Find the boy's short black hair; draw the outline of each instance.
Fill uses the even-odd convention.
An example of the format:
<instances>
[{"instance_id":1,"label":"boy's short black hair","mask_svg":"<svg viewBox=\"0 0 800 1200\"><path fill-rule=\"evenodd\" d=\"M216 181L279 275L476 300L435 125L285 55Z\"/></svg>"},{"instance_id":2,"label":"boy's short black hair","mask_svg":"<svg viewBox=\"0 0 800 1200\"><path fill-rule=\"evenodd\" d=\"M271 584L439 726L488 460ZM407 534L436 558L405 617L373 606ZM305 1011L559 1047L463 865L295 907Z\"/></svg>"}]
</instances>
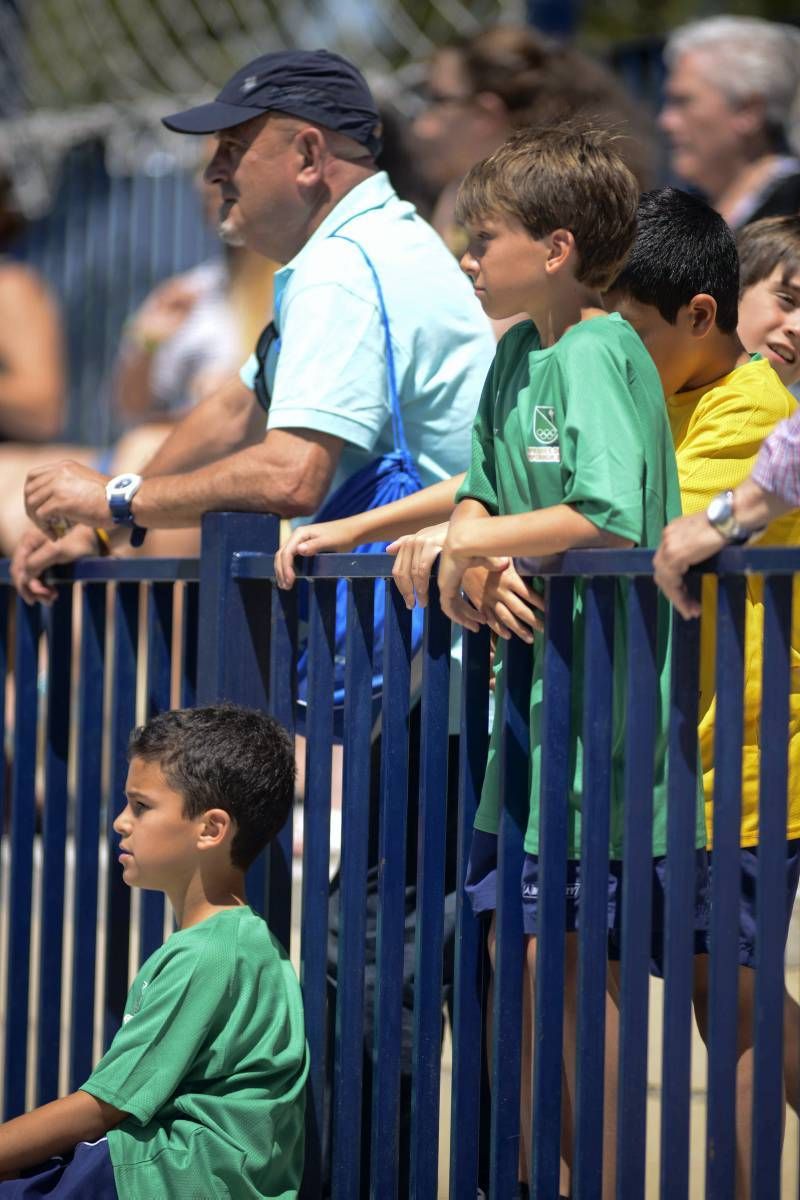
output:
<instances>
[{"instance_id":1,"label":"boy's short black hair","mask_svg":"<svg viewBox=\"0 0 800 1200\"><path fill-rule=\"evenodd\" d=\"M127 757L157 763L169 785L183 796L185 817L193 818L214 807L228 812L237 825L231 845L231 862L236 866L246 870L287 821L293 800L295 773L293 744L285 729L276 720L257 710L226 703L207 707L171 710L158 714L131 734Z\"/></svg>"},{"instance_id":2,"label":"boy's short black hair","mask_svg":"<svg viewBox=\"0 0 800 1200\"><path fill-rule=\"evenodd\" d=\"M744 227L736 237L740 263L740 293L771 275L777 266L783 267L783 281L787 282L800 271L800 213L762 219Z\"/></svg>"},{"instance_id":3,"label":"boy's short black hair","mask_svg":"<svg viewBox=\"0 0 800 1200\"><path fill-rule=\"evenodd\" d=\"M608 131L586 129L569 124L555 128L522 128L515 131L497 151L471 168L461 185L456 200L456 220L460 223L478 224L483 219L504 215L520 222L533 239L540 239L557 229L567 229L573 234L579 259L574 278L591 288L606 288L628 253L635 231L638 184L620 156Z\"/></svg>"},{"instance_id":4,"label":"boy's short black hair","mask_svg":"<svg viewBox=\"0 0 800 1200\"><path fill-rule=\"evenodd\" d=\"M688 305L694 296L703 293L713 297L717 305L716 325L724 333L734 333L738 322L739 265L734 235L721 216L701 198L671 187L664 187L642 194L637 213L637 233L625 265L610 290L622 293L643 304L654 306L667 323L675 324L679 310Z\"/></svg>"}]
</instances>

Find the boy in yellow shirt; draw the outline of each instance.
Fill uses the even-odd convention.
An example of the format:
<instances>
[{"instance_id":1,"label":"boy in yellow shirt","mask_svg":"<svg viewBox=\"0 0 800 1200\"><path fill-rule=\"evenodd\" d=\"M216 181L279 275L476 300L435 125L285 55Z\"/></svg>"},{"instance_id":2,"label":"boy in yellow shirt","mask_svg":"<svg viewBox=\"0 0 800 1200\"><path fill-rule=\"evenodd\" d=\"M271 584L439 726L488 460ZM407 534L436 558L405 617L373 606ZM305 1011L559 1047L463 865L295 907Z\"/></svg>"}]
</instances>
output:
<instances>
[{"instance_id":1,"label":"boy in yellow shirt","mask_svg":"<svg viewBox=\"0 0 800 1200\"><path fill-rule=\"evenodd\" d=\"M787 388L795 387L800 381L800 213L762 219L747 226L738 234L737 245L740 262L740 291L738 333L747 350L760 352L771 364Z\"/></svg>"},{"instance_id":2,"label":"boy in yellow shirt","mask_svg":"<svg viewBox=\"0 0 800 1200\"><path fill-rule=\"evenodd\" d=\"M746 352L737 333L738 263L734 237L720 216L700 199L668 187L645 195L640 202L637 237L626 266L608 294L609 304L634 325L660 367L676 454L684 514L702 511L717 497L721 531L727 494L750 474L762 442L776 424L796 411L796 402L766 359ZM737 1194L746 1195L748 1190L753 1072L753 1020L755 992L756 873L758 849L759 729L762 665L763 581L751 576L747 580L744 721L742 775L741 870L739 953L739 1063L737 1077ZM715 711L715 639L716 579L703 580L699 726L709 845L713 846L713 746ZM800 690L790 695L790 782L787 819L786 932L800 875L800 794L796 786L800 764ZM703 954L695 959L695 1011L704 1041L708 1032L708 958ZM800 512L791 512L770 524L760 544L787 545L800 543ZM792 1002L793 1017L787 1022L787 1058L797 1057L797 1037L788 1028L800 1022L800 1013ZM800 625L796 618L792 636L792 666L800 667ZM797 1078L797 1066L787 1061L787 1078Z\"/></svg>"}]
</instances>

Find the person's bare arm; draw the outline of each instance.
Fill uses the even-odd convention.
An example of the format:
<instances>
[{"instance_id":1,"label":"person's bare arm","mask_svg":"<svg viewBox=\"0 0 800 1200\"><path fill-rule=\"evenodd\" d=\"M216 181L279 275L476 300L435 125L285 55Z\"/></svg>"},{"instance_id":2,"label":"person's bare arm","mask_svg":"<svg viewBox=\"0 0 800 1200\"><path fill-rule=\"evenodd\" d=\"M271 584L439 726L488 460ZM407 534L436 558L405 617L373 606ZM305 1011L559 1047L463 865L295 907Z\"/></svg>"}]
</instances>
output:
<instances>
[{"instance_id":1,"label":"person's bare arm","mask_svg":"<svg viewBox=\"0 0 800 1200\"><path fill-rule=\"evenodd\" d=\"M13 264L0 267L0 434L7 438L22 441L44 441L56 437L62 423L65 380L62 339L59 315L55 302L40 279L24 266Z\"/></svg>"},{"instance_id":2,"label":"person's bare arm","mask_svg":"<svg viewBox=\"0 0 800 1200\"><path fill-rule=\"evenodd\" d=\"M50 1103L0 1125L0 1177L8 1177L26 1168L44 1161L54 1155L72 1150L80 1141L96 1141L126 1118L128 1114L98 1099L86 1092L79 1090L63 1098Z\"/></svg>"},{"instance_id":3,"label":"person's bare arm","mask_svg":"<svg viewBox=\"0 0 800 1200\"><path fill-rule=\"evenodd\" d=\"M254 393L242 383L237 373L215 392L201 401L182 418L140 473L145 477L191 471L215 461L263 438L266 425L266 415L257 403Z\"/></svg>"},{"instance_id":4,"label":"person's bare arm","mask_svg":"<svg viewBox=\"0 0 800 1200\"><path fill-rule=\"evenodd\" d=\"M343 447L342 439L311 430L271 430L259 445L253 446L190 472L146 477L130 506L135 521L146 528L183 528L198 522L205 512L226 510L273 513L283 516L305 515L316 510L327 492ZM26 509L31 520L52 539L63 535L65 523L107 527L112 525L105 494L106 476L75 463L65 462L37 468L29 473L25 486Z\"/></svg>"},{"instance_id":5,"label":"person's bare arm","mask_svg":"<svg viewBox=\"0 0 800 1200\"><path fill-rule=\"evenodd\" d=\"M132 502L132 511L136 522L147 528L181 527L198 520L204 512L231 509L235 511L268 512L287 517L311 514L318 508L328 491L344 444L342 439L318 431L278 429L270 431L261 443L186 474L148 477Z\"/></svg>"},{"instance_id":6,"label":"person's bare arm","mask_svg":"<svg viewBox=\"0 0 800 1200\"><path fill-rule=\"evenodd\" d=\"M307 524L295 529L276 555L275 562L276 577L279 587L286 588L293 586L296 577L293 565L294 556L308 557L325 552L346 552L359 545L372 542L391 541L405 534L414 533L432 522L446 521L452 512L457 490L464 478L463 474L439 482L399 500L349 517L327 522Z\"/></svg>"},{"instance_id":7,"label":"person's bare arm","mask_svg":"<svg viewBox=\"0 0 800 1200\"><path fill-rule=\"evenodd\" d=\"M473 610L461 597L462 580L469 565L484 565L494 572L504 570L509 564L512 556L540 556L563 552L573 547L600 548L629 548L633 541L601 529L571 506L562 504L528 513L486 518L486 514L462 512L457 519L452 520L441 556L438 579L442 609L452 619L470 629L476 629L479 623Z\"/></svg>"},{"instance_id":8,"label":"person's bare arm","mask_svg":"<svg viewBox=\"0 0 800 1200\"><path fill-rule=\"evenodd\" d=\"M445 547L448 553L458 558L493 556L540 556L559 553L575 547L628 548L633 544L631 540L603 530L570 505L561 504L531 512L477 520L463 514L460 520L451 522Z\"/></svg>"},{"instance_id":9,"label":"person's bare arm","mask_svg":"<svg viewBox=\"0 0 800 1200\"><path fill-rule=\"evenodd\" d=\"M654 557L654 575L656 583L685 619L701 616L701 605L687 590L684 576L689 567L703 561L724 548L727 544L725 539L707 518L706 510L672 520L663 531L661 541ZM766 491L749 476L733 491L733 509L736 520L745 530L761 530L777 517L792 509L794 505L776 494Z\"/></svg>"},{"instance_id":10,"label":"person's bare arm","mask_svg":"<svg viewBox=\"0 0 800 1200\"><path fill-rule=\"evenodd\" d=\"M205 464L237 448L264 439L265 417L252 392L236 376L186 415L177 425L141 473L145 476L166 472L185 471ZM22 597L29 603L39 602L52 603L56 590L43 582L43 574L53 565L67 563L98 551L92 525L108 525L108 512L105 496L106 476L77 464L65 463L45 468L61 485L74 502L87 505L87 512L98 506L102 514L98 520L87 514L63 539L53 543L51 531L31 530L15 549L12 561L12 578ZM129 541L130 531L126 526L108 530L112 547L121 547Z\"/></svg>"}]
</instances>

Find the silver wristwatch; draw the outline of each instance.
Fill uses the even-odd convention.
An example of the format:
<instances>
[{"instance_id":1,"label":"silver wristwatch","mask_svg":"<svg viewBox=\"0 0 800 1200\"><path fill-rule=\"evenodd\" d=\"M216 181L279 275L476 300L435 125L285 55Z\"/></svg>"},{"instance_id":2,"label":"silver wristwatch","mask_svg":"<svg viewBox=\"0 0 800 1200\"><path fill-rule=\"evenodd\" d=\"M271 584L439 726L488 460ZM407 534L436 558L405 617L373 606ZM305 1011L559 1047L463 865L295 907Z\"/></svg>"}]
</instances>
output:
<instances>
[{"instance_id":1,"label":"silver wristwatch","mask_svg":"<svg viewBox=\"0 0 800 1200\"><path fill-rule=\"evenodd\" d=\"M733 510L733 491L729 489L713 497L706 510L706 515L709 522L728 543L741 545L750 539L758 531L746 529L736 521Z\"/></svg>"}]
</instances>

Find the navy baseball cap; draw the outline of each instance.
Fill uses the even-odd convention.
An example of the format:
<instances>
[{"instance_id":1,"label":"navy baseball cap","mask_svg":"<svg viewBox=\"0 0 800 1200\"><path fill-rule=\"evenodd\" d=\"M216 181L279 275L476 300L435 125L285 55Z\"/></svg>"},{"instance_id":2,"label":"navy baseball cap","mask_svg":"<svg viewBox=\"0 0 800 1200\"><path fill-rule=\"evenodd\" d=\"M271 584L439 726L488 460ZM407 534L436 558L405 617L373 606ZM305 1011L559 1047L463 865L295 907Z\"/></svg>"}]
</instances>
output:
<instances>
[{"instance_id":1,"label":"navy baseball cap","mask_svg":"<svg viewBox=\"0 0 800 1200\"><path fill-rule=\"evenodd\" d=\"M312 121L326 128L343 133L366 147L376 157L381 148L381 118L365 79L355 66L341 56L324 50L310 51L286 50L260 56L239 70L223 87L214 101L162 118L166 127L179 133L208 134L234 127L264 112L279 111Z\"/></svg>"}]
</instances>

